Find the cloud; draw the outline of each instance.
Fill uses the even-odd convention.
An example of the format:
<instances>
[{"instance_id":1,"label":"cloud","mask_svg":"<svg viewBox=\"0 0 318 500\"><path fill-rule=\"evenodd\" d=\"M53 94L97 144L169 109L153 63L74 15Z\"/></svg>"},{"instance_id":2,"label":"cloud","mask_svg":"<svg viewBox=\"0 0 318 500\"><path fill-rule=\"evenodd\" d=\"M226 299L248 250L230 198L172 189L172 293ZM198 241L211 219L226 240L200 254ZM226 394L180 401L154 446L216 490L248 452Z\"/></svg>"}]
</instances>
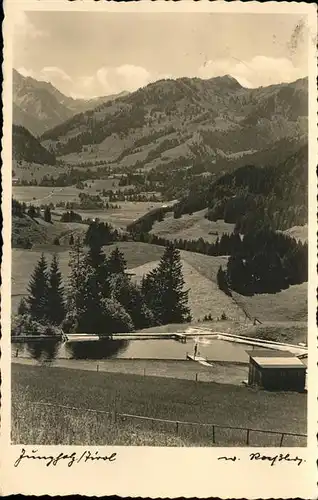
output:
<instances>
[{"instance_id":1,"label":"cloud","mask_svg":"<svg viewBox=\"0 0 318 500\"><path fill-rule=\"evenodd\" d=\"M37 79L38 79L36 74L33 70L25 68L26 67L21 67L17 68L17 70L20 74L26 77L31 77Z\"/></svg>"},{"instance_id":2,"label":"cloud","mask_svg":"<svg viewBox=\"0 0 318 500\"><path fill-rule=\"evenodd\" d=\"M86 90L90 89L94 93L97 95L107 95L118 93L124 91L134 91L157 79L158 75L152 74L146 69L141 66L126 64L116 67L109 67L105 66L98 69L95 75L83 78L82 83Z\"/></svg>"},{"instance_id":3,"label":"cloud","mask_svg":"<svg viewBox=\"0 0 318 500\"><path fill-rule=\"evenodd\" d=\"M75 84L72 90L74 95L87 95L87 97L116 94L125 91L131 92L159 79L172 77L169 75L165 75L157 73L151 73L145 68L137 65L125 64L116 67L104 66L99 68L94 75L80 77Z\"/></svg>"},{"instance_id":4,"label":"cloud","mask_svg":"<svg viewBox=\"0 0 318 500\"><path fill-rule=\"evenodd\" d=\"M205 79L228 74L237 79L241 85L252 88L260 86L265 86L277 83L286 82L291 82L306 75L303 70L294 66L292 62L287 58L274 58L263 56L256 56L248 61L242 61L233 58L225 59L218 59L214 61L208 61L198 69L198 76Z\"/></svg>"},{"instance_id":5,"label":"cloud","mask_svg":"<svg viewBox=\"0 0 318 500\"><path fill-rule=\"evenodd\" d=\"M27 15L24 11L16 11L14 19L14 36L21 37L30 38L34 39L47 36L47 34L41 30L38 29L32 24Z\"/></svg>"},{"instance_id":6,"label":"cloud","mask_svg":"<svg viewBox=\"0 0 318 500\"><path fill-rule=\"evenodd\" d=\"M63 70L61 68L55 67L44 67L41 71L44 77L50 78L51 80L54 79L60 79L66 81L72 81L71 77Z\"/></svg>"},{"instance_id":7,"label":"cloud","mask_svg":"<svg viewBox=\"0 0 318 500\"><path fill-rule=\"evenodd\" d=\"M37 71L23 67L18 68L19 72L25 76L31 76L37 80L51 82L55 87L66 95L79 98L89 98L120 93L124 91L132 92L152 82L166 78L176 78L171 75L151 72L140 65L124 64L119 66L101 66L94 74L75 76L71 77L64 69L54 66L47 66ZM292 61L286 58L272 58L264 56L257 56L248 61L243 61L233 58L225 58L208 61L198 68L197 74L191 75L205 79L228 74L238 80L241 85L250 88L265 86L282 82L289 82L305 76L303 70L293 65Z\"/></svg>"},{"instance_id":8,"label":"cloud","mask_svg":"<svg viewBox=\"0 0 318 500\"><path fill-rule=\"evenodd\" d=\"M126 64L115 67L102 66L93 75L81 76L72 78L61 68L50 66L44 67L40 70L36 71L23 67L17 68L18 72L25 76L29 76L37 80L50 82L60 91L75 98L90 98L107 95L116 94L125 91L131 92L150 83L163 78L171 78L171 75L167 75L151 73L143 67L135 65Z\"/></svg>"},{"instance_id":9,"label":"cloud","mask_svg":"<svg viewBox=\"0 0 318 500\"><path fill-rule=\"evenodd\" d=\"M42 81L49 82L59 90L65 94L70 96L72 84L72 78L62 69L57 67L49 66L48 67L44 67L40 70L36 71L22 67L17 68L17 71L21 74L26 77L32 77L38 81Z\"/></svg>"}]
</instances>

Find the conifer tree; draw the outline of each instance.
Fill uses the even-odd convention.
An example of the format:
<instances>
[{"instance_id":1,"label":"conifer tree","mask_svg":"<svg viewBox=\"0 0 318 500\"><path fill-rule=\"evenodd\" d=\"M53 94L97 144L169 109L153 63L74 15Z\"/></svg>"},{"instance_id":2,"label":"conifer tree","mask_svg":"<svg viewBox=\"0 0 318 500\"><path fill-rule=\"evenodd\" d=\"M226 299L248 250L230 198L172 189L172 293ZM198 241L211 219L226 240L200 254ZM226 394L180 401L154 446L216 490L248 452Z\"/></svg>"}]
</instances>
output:
<instances>
[{"instance_id":1,"label":"conifer tree","mask_svg":"<svg viewBox=\"0 0 318 500\"><path fill-rule=\"evenodd\" d=\"M65 308L64 297L64 290L62 276L59 268L59 264L57 256L53 254L53 257L50 269L49 280L48 307L48 313L51 323L58 325L63 321L66 312Z\"/></svg>"},{"instance_id":2,"label":"conifer tree","mask_svg":"<svg viewBox=\"0 0 318 500\"><path fill-rule=\"evenodd\" d=\"M29 283L28 288L29 295L27 300L29 312L32 317L37 320L43 320L47 319L48 315L48 299L49 287L48 280L47 263L43 253L42 254L36 266L32 275Z\"/></svg>"},{"instance_id":3,"label":"conifer tree","mask_svg":"<svg viewBox=\"0 0 318 500\"><path fill-rule=\"evenodd\" d=\"M87 261L88 265L92 267L93 269L98 270L105 260L105 256L103 252L102 251L102 245L97 241L92 240L90 244L89 249L87 256Z\"/></svg>"},{"instance_id":4,"label":"conifer tree","mask_svg":"<svg viewBox=\"0 0 318 500\"><path fill-rule=\"evenodd\" d=\"M71 269L69 277L68 296L68 311L72 310L72 313L77 316L81 314L86 309L86 305L88 294L88 288L89 270L82 242L79 237L75 239L73 247L70 250L70 258L69 265Z\"/></svg>"},{"instance_id":5,"label":"conifer tree","mask_svg":"<svg viewBox=\"0 0 318 500\"><path fill-rule=\"evenodd\" d=\"M172 243L169 243L166 248L158 267L148 274L143 281L142 286L142 290L145 296L146 300L156 319L160 324L186 322L191 320L190 310L188 306L188 291L183 291L184 285L184 280L182 272L182 266L180 258L180 252L176 249Z\"/></svg>"},{"instance_id":6,"label":"conifer tree","mask_svg":"<svg viewBox=\"0 0 318 500\"><path fill-rule=\"evenodd\" d=\"M128 276L118 274L113 276L111 281L112 297L119 302L130 316L136 329L146 328L154 325L154 320L153 315L146 303L141 291L140 286L134 284Z\"/></svg>"},{"instance_id":7,"label":"conifer tree","mask_svg":"<svg viewBox=\"0 0 318 500\"><path fill-rule=\"evenodd\" d=\"M107 258L107 263L108 269L111 274L124 274L127 267L126 261L123 253L116 247L111 253L108 259Z\"/></svg>"}]
</instances>

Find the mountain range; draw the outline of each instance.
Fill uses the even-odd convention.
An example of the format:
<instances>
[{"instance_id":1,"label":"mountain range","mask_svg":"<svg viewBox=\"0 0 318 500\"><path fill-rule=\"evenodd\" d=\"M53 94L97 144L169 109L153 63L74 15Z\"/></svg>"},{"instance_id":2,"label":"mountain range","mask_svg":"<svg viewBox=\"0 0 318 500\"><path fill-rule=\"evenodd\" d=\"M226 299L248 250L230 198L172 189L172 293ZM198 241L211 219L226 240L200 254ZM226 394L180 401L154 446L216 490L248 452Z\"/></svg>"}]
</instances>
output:
<instances>
[{"instance_id":1,"label":"mountain range","mask_svg":"<svg viewBox=\"0 0 318 500\"><path fill-rule=\"evenodd\" d=\"M185 78L160 80L129 94L104 97L89 101L78 100L65 96L49 83L26 78L14 71L13 114L14 125L22 125L35 135L40 143L61 161L69 165L99 162L124 170L132 171L139 170L165 172L191 169L199 175L205 172L221 174L247 164L262 166L270 162L283 161L307 141L308 91L308 79L304 78L291 83L285 83L252 89L244 88L231 75L204 80L197 78Z\"/></svg>"},{"instance_id":2,"label":"mountain range","mask_svg":"<svg viewBox=\"0 0 318 500\"><path fill-rule=\"evenodd\" d=\"M44 81L39 81L33 78L24 76L14 69L13 72L13 124L23 126L36 136L63 122L78 113L92 109L101 103L114 99L118 95L113 95L88 99L73 99L72 97L66 96L54 87L51 83ZM128 94L123 92L119 96Z\"/></svg>"},{"instance_id":3,"label":"mountain range","mask_svg":"<svg viewBox=\"0 0 318 500\"><path fill-rule=\"evenodd\" d=\"M190 166L207 157L212 164L224 159L231 161L271 147L276 142L283 139L299 140L307 134L308 95L306 78L287 84L273 85L269 87L253 89L245 89L232 77L226 76L207 80L183 78L176 80L164 80L153 83L126 96L99 105L93 109L74 116L63 123L44 133L40 138L44 145L48 145L67 161L72 162L72 157L80 155L83 160L98 158L112 164L120 163L121 166L150 169L155 168L170 169L174 166Z\"/></svg>"}]
</instances>

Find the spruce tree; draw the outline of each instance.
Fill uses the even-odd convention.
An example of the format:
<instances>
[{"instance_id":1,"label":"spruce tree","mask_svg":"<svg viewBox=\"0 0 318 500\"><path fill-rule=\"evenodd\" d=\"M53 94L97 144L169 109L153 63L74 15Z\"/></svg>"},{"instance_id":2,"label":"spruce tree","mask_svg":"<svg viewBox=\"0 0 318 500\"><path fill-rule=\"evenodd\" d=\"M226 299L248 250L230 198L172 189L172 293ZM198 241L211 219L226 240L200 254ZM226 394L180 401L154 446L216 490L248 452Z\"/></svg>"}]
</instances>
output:
<instances>
[{"instance_id":1,"label":"spruce tree","mask_svg":"<svg viewBox=\"0 0 318 500\"><path fill-rule=\"evenodd\" d=\"M35 319L40 321L47 319L48 315L48 299L49 287L48 280L47 263L43 253L42 254L35 268L30 280L28 287L28 291L29 295L27 301L29 312L31 316Z\"/></svg>"},{"instance_id":2,"label":"spruce tree","mask_svg":"<svg viewBox=\"0 0 318 500\"><path fill-rule=\"evenodd\" d=\"M68 291L68 313L72 312L76 317L82 314L86 307L88 292L89 266L88 266L82 242L79 237L75 239L73 247L70 250L70 256L69 265L71 269L69 276Z\"/></svg>"},{"instance_id":3,"label":"spruce tree","mask_svg":"<svg viewBox=\"0 0 318 500\"><path fill-rule=\"evenodd\" d=\"M124 274L126 270L127 266L125 258L123 253L116 247L111 253L108 259L107 260L107 265L110 273L113 274Z\"/></svg>"},{"instance_id":4,"label":"spruce tree","mask_svg":"<svg viewBox=\"0 0 318 500\"><path fill-rule=\"evenodd\" d=\"M53 254L53 257L50 269L49 280L48 307L48 313L51 323L58 325L63 321L66 312L65 308L64 297L64 290L62 277L61 273L59 269L59 264L57 256Z\"/></svg>"},{"instance_id":5,"label":"spruce tree","mask_svg":"<svg viewBox=\"0 0 318 500\"><path fill-rule=\"evenodd\" d=\"M95 241L91 241L91 242L87 256L87 262L93 269L98 270L105 260L105 256L103 252L102 251L102 246L99 242Z\"/></svg>"},{"instance_id":6,"label":"spruce tree","mask_svg":"<svg viewBox=\"0 0 318 500\"><path fill-rule=\"evenodd\" d=\"M184 291L184 280L182 272L182 267L179 250L176 249L172 243L169 243L166 248L158 267L148 274L143 281L142 288L144 294L147 302L158 322L162 324L171 323L179 323L186 322L191 320L191 314L188 305L188 291Z\"/></svg>"},{"instance_id":7,"label":"spruce tree","mask_svg":"<svg viewBox=\"0 0 318 500\"><path fill-rule=\"evenodd\" d=\"M132 283L131 279L126 275L116 274L118 275L113 275L111 282L111 296L121 304L132 319L135 329L147 328L155 324L152 312L147 306L140 287L136 284Z\"/></svg>"}]
</instances>

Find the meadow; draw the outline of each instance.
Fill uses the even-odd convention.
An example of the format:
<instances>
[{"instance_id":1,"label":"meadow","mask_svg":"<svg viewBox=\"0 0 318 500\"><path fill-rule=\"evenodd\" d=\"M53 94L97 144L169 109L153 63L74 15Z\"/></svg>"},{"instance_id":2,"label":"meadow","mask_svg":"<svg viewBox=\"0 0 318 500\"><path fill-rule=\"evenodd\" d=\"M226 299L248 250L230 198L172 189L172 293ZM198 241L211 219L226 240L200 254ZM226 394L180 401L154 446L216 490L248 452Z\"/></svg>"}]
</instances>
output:
<instances>
[{"instance_id":1,"label":"meadow","mask_svg":"<svg viewBox=\"0 0 318 500\"><path fill-rule=\"evenodd\" d=\"M12 364L12 439L14 443L33 444L62 444L145 445L184 446L195 445L212 446L211 428L187 425L180 425L177 437L175 424L140 421L128 417L110 422L108 416L97 412L114 412L172 420L277 431L306 434L306 395L295 393L274 393L243 387L207 382L198 383L194 381L113 373L92 372L60 368L38 366L34 367ZM236 430L216 429L216 444L220 446L244 445L246 433ZM279 445L279 436L250 432L250 446ZM304 438L286 438L285 445L305 445ZM51 407L33 405L34 402L51 403ZM64 410L57 405L79 408L76 410Z\"/></svg>"},{"instance_id":2,"label":"meadow","mask_svg":"<svg viewBox=\"0 0 318 500\"><path fill-rule=\"evenodd\" d=\"M127 225L144 215L154 208L158 208L162 206L162 202L143 202L119 201L114 203L120 208L104 210L88 210L76 209L76 212L80 214L84 218L98 218L102 221L110 223L116 228L126 229Z\"/></svg>"},{"instance_id":3,"label":"meadow","mask_svg":"<svg viewBox=\"0 0 318 500\"><path fill-rule=\"evenodd\" d=\"M75 186L59 187L25 186L12 186L12 197L20 202L30 203L36 206L52 203L55 205L60 202L68 203L75 202L79 203L79 194L83 193L91 195L100 195L101 189L112 189L114 183L118 184L118 179L103 179L94 181L88 181L89 187L84 190L78 190ZM98 218L102 221L110 223L117 228L126 229L126 226L146 213L154 208L158 208L162 206L163 202L156 202L152 201L146 202L119 201L113 203L120 208L100 209L87 210L83 209L74 210L81 215L83 219L91 219ZM54 211L55 214L61 214L65 212L65 208L57 207Z\"/></svg>"},{"instance_id":4,"label":"meadow","mask_svg":"<svg viewBox=\"0 0 318 500\"><path fill-rule=\"evenodd\" d=\"M203 382L215 382L241 386L243 381L247 379L248 375L248 365L241 362L218 361L208 366L190 362L188 360L172 359L121 358L111 358L94 360L88 359L66 359L61 357L53 359L54 367L60 367L69 369L95 371L111 373L115 373L159 377L180 379ZM20 350L18 357L13 357L12 362L31 366L39 363L34 359L27 357ZM17 353L13 348L13 356ZM136 349L140 349L137 344ZM189 345L189 350L193 349Z\"/></svg>"},{"instance_id":5,"label":"meadow","mask_svg":"<svg viewBox=\"0 0 318 500\"><path fill-rule=\"evenodd\" d=\"M61 174L65 172L65 166L53 165L47 165L33 163L29 163L25 161L18 162L13 159L12 169L14 172L15 176L26 181L30 181L37 180L37 182L41 181L44 175L57 177L60 173Z\"/></svg>"},{"instance_id":6,"label":"meadow","mask_svg":"<svg viewBox=\"0 0 318 500\"><path fill-rule=\"evenodd\" d=\"M74 186L60 187L32 186L12 186L12 197L20 202L31 203L36 206L43 204L47 204L52 203L55 205L59 202L71 202L78 201L78 195L81 191Z\"/></svg>"},{"instance_id":7,"label":"meadow","mask_svg":"<svg viewBox=\"0 0 318 500\"><path fill-rule=\"evenodd\" d=\"M157 220L152 229L151 233L171 240L176 239L196 240L201 238L210 243L214 243L219 236L220 239L223 234L231 234L234 229L234 224L227 223L222 220L215 221L210 221L204 217L206 213L206 210L202 210L189 215L190 214L185 214L180 218L175 219L172 212L168 212L163 220L159 222Z\"/></svg>"},{"instance_id":8,"label":"meadow","mask_svg":"<svg viewBox=\"0 0 318 500\"><path fill-rule=\"evenodd\" d=\"M245 309L251 317L255 317L263 321L307 321L307 305L308 283L303 283L301 284L293 285L286 289L274 294L256 294L250 297L240 295L233 291L233 296L239 306Z\"/></svg>"}]
</instances>

